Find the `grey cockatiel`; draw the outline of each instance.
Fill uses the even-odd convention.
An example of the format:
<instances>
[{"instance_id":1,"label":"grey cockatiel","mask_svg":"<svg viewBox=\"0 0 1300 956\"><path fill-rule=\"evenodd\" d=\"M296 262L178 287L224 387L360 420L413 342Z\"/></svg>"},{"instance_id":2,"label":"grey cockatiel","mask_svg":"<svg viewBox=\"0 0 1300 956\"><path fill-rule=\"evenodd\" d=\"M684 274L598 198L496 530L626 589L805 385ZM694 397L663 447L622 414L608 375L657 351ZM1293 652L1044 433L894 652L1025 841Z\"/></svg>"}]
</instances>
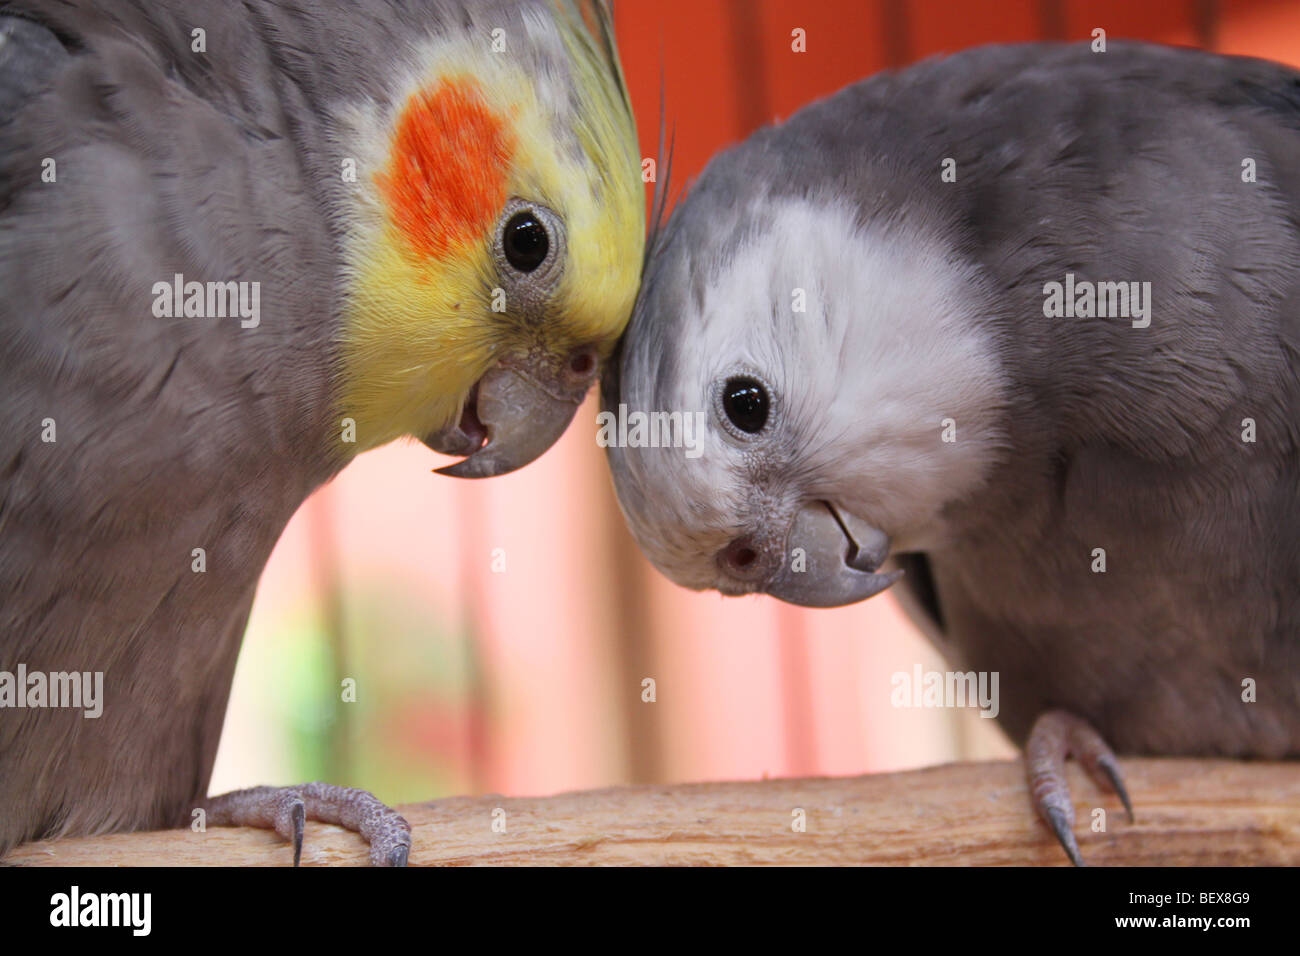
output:
<instances>
[{"instance_id":1,"label":"grey cockatiel","mask_svg":"<svg viewBox=\"0 0 1300 956\"><path fill-rule=\"evenodd\" d=\"M678 584L732 594L764 592L797 604L828 607L864 599L896 582L899 596L960 667L1000 673L1000 722L1026 750L1035 804L1078 862L1062 762L1072 752L1127 800L1111 752L1286 757L1300 754L1300 74L1271 62L1117 42L1100 54L1083 45L986 47L857 83L713 159L654 246L636 311L604 393L605 407L627 419L637 412L704 412L709 432L699 457L631 438L608 451L619 498L634 534L654 564Z\"/></svg>"},{"instance_id":2,"label":"grey cockatiel","mask_svg":"<svg viewBox=\"0 0 1300 956\"><path fill-rule=\"evenodd\" d=\"M405 434L466 458L447 470L470 478L501 474L537 458L563 430L626 322L637 288L645 235L636 134L604 4L593 2L253 0L238 4L109 0L20 0L0 7L0 728L0 853L28 838L190 824L193 809L207 807L207 822L273 826L300 847L303 816L341 822L368 837L374 862L405 863L410 836L405 821L365 792L321 785L248 791L204 802L237 654L258 577L280 532L304 498L360 451ZM98 716L43 699L32 675L83 673L103 679Z\"/></svg>"}]
</instances>

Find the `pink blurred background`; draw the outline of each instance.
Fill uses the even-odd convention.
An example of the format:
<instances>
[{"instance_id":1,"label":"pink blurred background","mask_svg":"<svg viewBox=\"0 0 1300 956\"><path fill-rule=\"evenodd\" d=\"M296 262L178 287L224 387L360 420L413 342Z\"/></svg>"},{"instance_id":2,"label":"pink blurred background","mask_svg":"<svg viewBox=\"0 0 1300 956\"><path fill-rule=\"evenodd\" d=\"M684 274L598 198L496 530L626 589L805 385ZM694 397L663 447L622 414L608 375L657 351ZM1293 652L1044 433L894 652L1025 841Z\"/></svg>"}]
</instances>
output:
<instances>
[{"instance_id":1,"label":"pink blurred background","mask_svg":"<svg viewBox=\"0 0 1300 956\"><path fill-rule=\"evenodd\" d=\"M262 580L239 664L211 792L265 783L290 784L313 778L366 788L391 804L465 793L537 794L628 783L862 773L1015 753L991 721L970 710L900 709L890 706L891 674L945 666L888 595L832 612L800 610L764 597L733 599L684 591L663 580L640 555L621 520L596 434L593 394L562 441L540 461L516 474L479 483L430 475L444 460L417 444L401 442L365 455L303 505L279 544ZM1112 37L1132 37L1266 57L1300 66L1300 0L1142 2L816 0L621 0L615 19L645 156L657 157L661 73L668 119L676 129L675 182L695 176L713 152L810 101L875 71L981 43L1055 39L1084 42L1096 26ZM807 53L791 52L791 30L806 30ZM644 679L655 680L655 702L642 701ZM355 702L343 701L344 680L355 681Z\"/></svg>"}]
</instances>

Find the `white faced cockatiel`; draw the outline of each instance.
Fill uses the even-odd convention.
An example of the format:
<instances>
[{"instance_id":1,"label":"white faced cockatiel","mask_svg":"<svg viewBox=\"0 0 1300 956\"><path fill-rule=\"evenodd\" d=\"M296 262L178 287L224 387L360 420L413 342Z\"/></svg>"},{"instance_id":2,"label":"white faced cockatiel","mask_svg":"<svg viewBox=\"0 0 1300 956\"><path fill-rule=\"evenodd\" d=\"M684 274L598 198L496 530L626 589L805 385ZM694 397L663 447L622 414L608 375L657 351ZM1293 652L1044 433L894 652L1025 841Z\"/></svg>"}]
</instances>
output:
<instances>
[{"instance_id":1,"label":"white faced cockatiel","mask_svg":"<svg viewBox=\"0 0 1300 956\"><path fill-rule=\"evenodd\" d=\"M464 459L444 471L469 478L502 474L534 460L560 436L624 327L637 291L644 244L644 200L635 130L606 7L601 2L254 0L238 3L125 0L17 0L0 15L0 334L0 673L102 673L102 714L16 703L0 681L0 854L24 839L190 824L193 810L206 807L206 822L273 827L300 847L304 817L344 823L370 840L372 862L405 864L411 835L405 821L365 792L317 784L205 798L240 642L261 569L296 507L359 452L407 434Z\"/></svg>"},{"instance_id":2,"label":"white faced cockatiel","mask_svg":"<svg viewBox=\"0 0 1300 956\"><path fill-rule=\"evenodd\" d=\"M608 453L629 526L653 563L678 584L736 595L759 592L811 608L852 604L890 586L960 667L1000 674L1000 723L1025 750L1034 804L1078 863L1063 762L1071 753L1128 804L1111 747L1122 754L1300 756L1300 73L1265 61L1119 42L1100 54L1083 45L987 47L861 81L713 159L653 245L637 309L603 387L605 409L622 417L703 413L708 432L693 456L644 428Z\"/></svg>"}]
</instances>

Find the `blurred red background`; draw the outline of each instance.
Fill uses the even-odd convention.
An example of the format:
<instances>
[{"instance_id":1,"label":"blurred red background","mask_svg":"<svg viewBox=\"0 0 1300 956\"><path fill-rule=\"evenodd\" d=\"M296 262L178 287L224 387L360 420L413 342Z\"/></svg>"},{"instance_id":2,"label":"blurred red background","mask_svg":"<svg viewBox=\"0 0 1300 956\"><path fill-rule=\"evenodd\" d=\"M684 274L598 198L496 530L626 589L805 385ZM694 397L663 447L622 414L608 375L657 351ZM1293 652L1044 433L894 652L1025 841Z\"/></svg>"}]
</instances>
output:
<instances>
[{"instance_id":1,"label":"blurred red background","mask_svg":"<svg viewBox=\"0 0 1300 956\"><path fill-rule=\"evenodd\" d=\"M429 474L442 460L417 444L400 443L365 455L304 505L277 548L262 582L240 663L212 790L314 779L366 787L391 804L455 793L537 794L620 783L854 773L1013 753L998 731L972 711L908 710L890 707L890 674L944 666L887 595L848 609L806 612L763 597L732 599L680 590L661 578L639 554L618 513L596 432L592 396L565 438L539 462L514 475L475 484ZM698 173L714 152L817 98L871 73L977 44L1042 39L1086 42L1092 32L1261 56L1300 66L1299 0L1183 0L1179 2L1022 0L621 0L615 21L645 157L658 157L661 88L669 127L675 131L674 181L679 185ZM791 50L794 29L806 31L806 53ZM655 680L655 702L643 701L644 679ZM355 702L343 700L343 681L355 681Z\"/></svg>"}]
</instances>

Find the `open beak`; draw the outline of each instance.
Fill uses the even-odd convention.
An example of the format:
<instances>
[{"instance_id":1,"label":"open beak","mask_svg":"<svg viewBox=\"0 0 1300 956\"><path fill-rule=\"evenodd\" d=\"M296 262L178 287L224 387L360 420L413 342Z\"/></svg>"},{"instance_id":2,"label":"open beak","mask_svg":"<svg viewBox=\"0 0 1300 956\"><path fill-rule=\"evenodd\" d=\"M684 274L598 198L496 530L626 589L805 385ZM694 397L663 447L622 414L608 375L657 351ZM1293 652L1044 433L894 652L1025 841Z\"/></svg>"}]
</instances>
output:
<instances>
[{"instance_id":1,"label":"open beak","mask_svg":"<svg viewBox=\"0 0 1300 956\"><path fill-rule=\"evenodd\" d=\"M763 590L774 597L792 604L809 607L835 607L862 601L888 588L903 575L901 569L884 574L876 573L889 554L889 539L884 533L825 501L814 501L804 505L793 520L786 542L785 556L780 569ZM796 549L802 549L804 561L797 563L789 559Z\"/></svg>"},{"instance_id":2,"label":"open beak","mask_svg":"<svg viewBox=\"0 0 1300 956\"><path fill-rule=\"evenodd\" d=\"M424 444L442 453L465 455L462 461L436 469L436 473L463 478L485 478L507 474L533 462L555 443L569 425L595 374L582 381L568 381L548 388L527 372L500 364L488 371L471 391L460 421L424 438Z\"/></svg>"}]
</instances>

